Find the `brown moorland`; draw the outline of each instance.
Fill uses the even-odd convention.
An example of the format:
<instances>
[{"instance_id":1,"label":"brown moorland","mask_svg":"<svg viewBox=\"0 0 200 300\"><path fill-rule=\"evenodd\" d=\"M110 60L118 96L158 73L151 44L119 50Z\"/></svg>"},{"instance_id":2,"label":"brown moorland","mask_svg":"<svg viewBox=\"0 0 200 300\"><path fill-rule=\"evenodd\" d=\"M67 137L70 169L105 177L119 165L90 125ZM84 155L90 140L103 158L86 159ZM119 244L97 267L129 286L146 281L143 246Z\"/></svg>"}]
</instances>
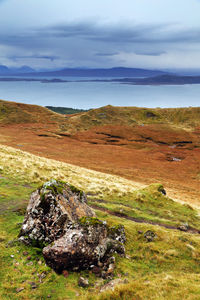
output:
<instances>
[{"instance_id":1,"label":"brown moorland","mask_svg":"<svg viewBox=\"0 0 200 300\"><path fill-rule=\"evenodd\" d=\"M199 187L200 179L200 108L153 109L130 107L118 107L108 106L75 115L60 115L40 106L22 104L0 100L0 143L20 149L31 153L107 173L114 174L136 181L147 184L154 182L161 182L168 190L168 194L174 198L200 206L200 191Z\"/></svg>"}]
</instances>

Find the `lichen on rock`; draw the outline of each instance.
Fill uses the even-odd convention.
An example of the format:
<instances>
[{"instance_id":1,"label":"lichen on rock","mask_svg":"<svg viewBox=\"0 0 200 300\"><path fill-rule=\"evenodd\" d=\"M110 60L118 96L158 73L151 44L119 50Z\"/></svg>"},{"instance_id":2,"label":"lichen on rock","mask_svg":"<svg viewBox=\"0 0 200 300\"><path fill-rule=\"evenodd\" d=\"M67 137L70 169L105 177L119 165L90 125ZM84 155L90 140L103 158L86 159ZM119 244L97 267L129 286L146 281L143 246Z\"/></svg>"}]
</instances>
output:
<instances>
[{"instance_id":1,"label":"lichen on rock","mask_svg":"<svg viewBox=\"0 0 200 300\"><path fill-rule=\"evenodd\" d=\"M25 217L20 234L20 240L26 241L27 243L41 244L49 244L63 235L69 226L83 216L94 217L95 213L87 204L86 194L66 183L60 181L52 180L45 183L34 192L32 194L27 209Z\"/></svg>"},{"instance_id":2,"label":"lichen on rock","mask_svg":"<svg viewBox=\"0 0 200 300\"><path fill-rule=\"evenodd\" d=\"M109 227L106 222L98 219L93 211L87 204L87 199L84 192L69 184L61 181L52 180L44 184L33 193L32 193L20 234L18 239L26 243L39 246L43 248L43 255L47 264L57 272L61 272L64 270L74 270L91 269L96 266L102 266L102 271L110 273L110 269L114 270L113 266L110 266L110 258L114 253L125 254L124 242L126 241L124 227L120 225L112 227Z\"/></svg>"}]
</instances>

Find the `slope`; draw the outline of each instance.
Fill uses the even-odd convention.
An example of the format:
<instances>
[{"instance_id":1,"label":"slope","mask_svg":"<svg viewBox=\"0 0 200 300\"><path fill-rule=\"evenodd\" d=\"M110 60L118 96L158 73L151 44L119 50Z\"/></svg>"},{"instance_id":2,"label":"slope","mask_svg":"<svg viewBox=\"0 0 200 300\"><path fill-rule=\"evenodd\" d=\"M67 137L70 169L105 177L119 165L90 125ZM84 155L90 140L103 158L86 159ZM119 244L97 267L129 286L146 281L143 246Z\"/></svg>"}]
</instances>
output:
<instances>
[{"instance_id":1,"label":"slope","mask_svg":"<svg viewBox=\"0 0 200 300\"><path fill-rule=\"evenodd\" d=\"M200 244L199 225L200 218L198 212L190 206L177 203L163 194L163 186L156 184L146 187L134 182L118 177L43 158L9 147L0 145L0 152L0 209L0 295L1 299L54 299L58 300L69 299L97 299L101 300L118 299L176 299L199 299L200 292L199 287L200 280L199 275L200 270L199 263L200 255L199 250ZM113 279L105 280L96 277L89 271L69 272L67 279L62 275L58 275L45 265L40 248L32 248L18 243L16 239L19 232L25 209L31 192L39 185L50 178L63 179L85 190L88 194L90 206L95 204L98 217L106 221L111 225L120 223L124 225L127 237L126 248L126 257L121 258L115 254L116 266ZM78 287L78 279L80 275L89 278L89 287L85 289ZM178 230L178 226L186 223L191 227L197 227L198 230L185 232ZM144 234L150 230L156 237L149 243ZM130 219L131 215L144 223L138 223ZM159 223L159 226L150 224L150 222ZM101 211L105 206L106 212Z\"/></svg>"},{"instance_id":2,"label":"slope","mask_svg":"<svg viewBox=\"0 0 200 300\"><path fill-rule=\"evenodd\" d=\"M154 182L161 182L171 190L171 194L177 199L198 205L200 200L199 182L200 176L200 108L155 109L128 107L118 107L108 106L75 115L62 116L36 106L34 111L33 106L23 105L7 102L3 102L5 107L11 107L16 113L6 114L10 124L5 124L6 118L0 129L0 143L22 149L37 155L108 173L122 176L127 179L147 184ZM26 109L33 119L23 119L20 114Z\"/></svg>"}]
</instances>

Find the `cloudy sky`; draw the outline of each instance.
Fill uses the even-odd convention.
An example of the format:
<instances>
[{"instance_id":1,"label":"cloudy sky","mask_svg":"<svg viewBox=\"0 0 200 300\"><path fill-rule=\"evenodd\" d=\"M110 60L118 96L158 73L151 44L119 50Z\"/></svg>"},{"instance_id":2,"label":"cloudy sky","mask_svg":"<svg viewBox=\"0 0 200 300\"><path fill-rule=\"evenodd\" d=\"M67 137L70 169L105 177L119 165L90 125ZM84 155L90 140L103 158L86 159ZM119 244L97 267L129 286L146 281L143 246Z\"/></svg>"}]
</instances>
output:
<instances>
[{"instance_id":1,"label":"cloudy sky","mask_svg":"<svg viewBox=\"0 0 200 300\"><path fill-rule=\"evenodd\" d=\"M200 68L200 0L70 0L0 0L0 63L9 66L15 66L28 65L35 68L93 67L112 67L119 66L161 69L180 68Z\"/></svg>"}]
</instances>

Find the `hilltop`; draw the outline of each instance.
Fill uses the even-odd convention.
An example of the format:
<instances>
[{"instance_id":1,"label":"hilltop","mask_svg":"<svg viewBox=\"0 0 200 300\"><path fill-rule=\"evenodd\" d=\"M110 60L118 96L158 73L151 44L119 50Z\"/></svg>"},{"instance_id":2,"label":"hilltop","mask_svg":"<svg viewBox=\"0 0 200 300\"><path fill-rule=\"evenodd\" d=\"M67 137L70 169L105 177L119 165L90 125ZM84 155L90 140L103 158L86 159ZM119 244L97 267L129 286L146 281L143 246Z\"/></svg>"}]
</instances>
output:
<instances>
[{"instance_id":1,"label":"hilltop","mask_svg":"<svg viewBox=\"0 0 200 300\"><path fill-rule=\"evenodd\" d=\"M11 124L33 123L59 122L63 121L63 117L51 111L46 108L36 105L32 105L28 104L18 103L10 101L6 101L0 100L0 125Z\"/></svg>"},{"instance_id":2,"label":"hilltop","mask_svg":"<svg viewBox=\"0 0 200 300\"><path fill-rule=\"evenodd\" d=\"M73 117L73 115L67 122L72 126L72 130L76 131L85 130L97 126L108 125L110 124L125 125L133 127L136 125L157 124L165 124L170 126L174 126L178 128L187 128L194 129L200 125L200 107L174 108L152 108L126 107L117 107L109 105L96 109L91 109L90 111L82 113Z\"/></svg>"}]
</instances>

